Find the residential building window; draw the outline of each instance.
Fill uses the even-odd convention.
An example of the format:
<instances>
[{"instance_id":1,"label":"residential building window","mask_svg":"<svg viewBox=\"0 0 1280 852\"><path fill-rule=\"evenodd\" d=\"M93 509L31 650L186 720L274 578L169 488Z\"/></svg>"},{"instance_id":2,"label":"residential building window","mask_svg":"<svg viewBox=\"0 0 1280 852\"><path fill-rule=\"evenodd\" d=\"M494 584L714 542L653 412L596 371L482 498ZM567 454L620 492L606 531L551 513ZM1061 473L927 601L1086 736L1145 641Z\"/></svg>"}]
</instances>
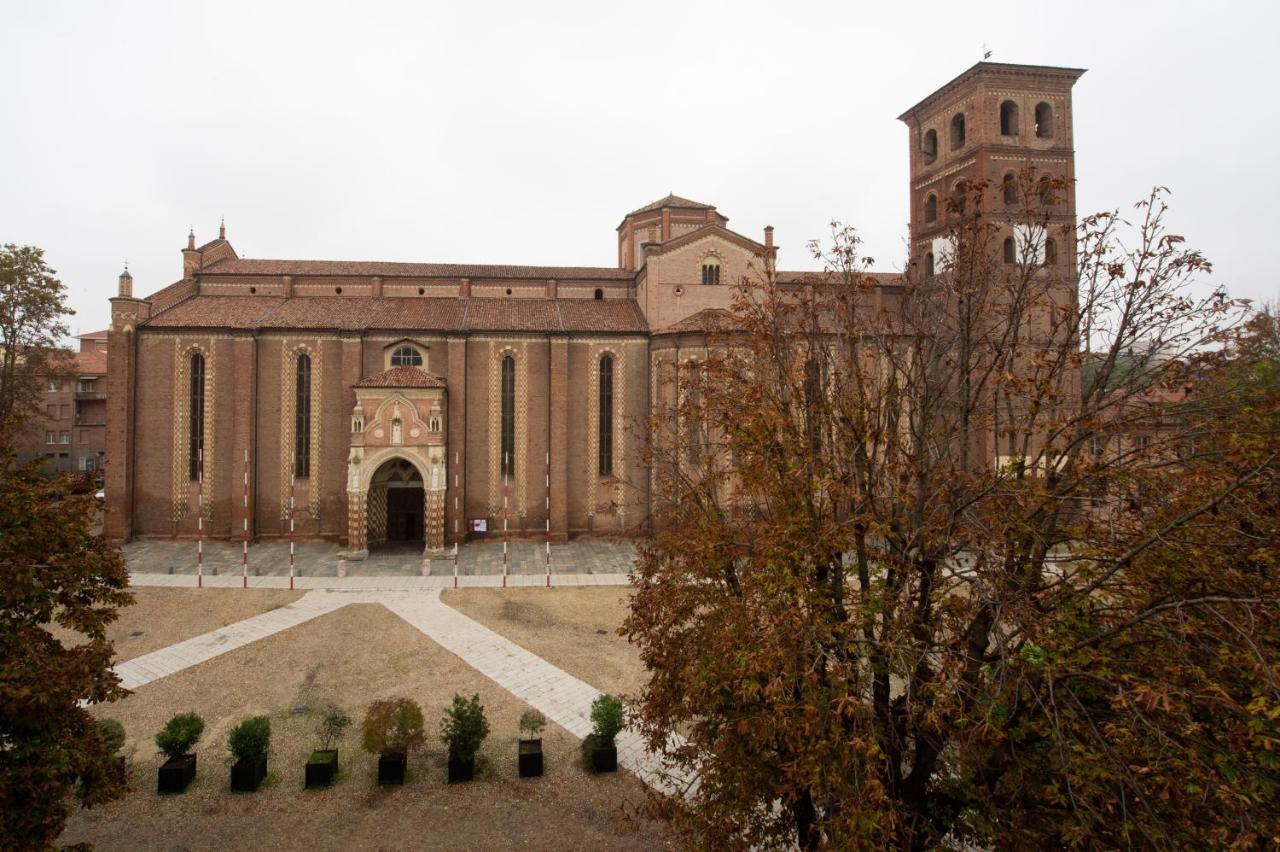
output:
<instances>
[{"instance_id":1,"label":"residential building window","mask_svg":"<svg viewBox=\"0 0 1280 852\"><path fill-rule=\"evenodd\" d=\"M195 353L190 358L189 439L188 443L189 459L189 479L193 481L201 478L201 470L204 445L205 403L205 360L203 354Z\"/></svg>"},{"instance_id":2,"label":"residential building window","mask_svg":"<svg viewBox=\"0 0 1280 852\"><path fill-rule=\"evenodd\" d=\"M55 392L59 390L59 380L50 378L51 379L47 379L46 386L47 391L51 392Z\"/></svg>"},{"instance_id":3,"label":"residential building window","mask_svg":"<svg viewBox=\"0 0 1280 852\"><path fill-rule=\"evenodd\" d=\"M59 419L67 419L70 415L70 408L69 404L61 404L59 407Z\"/></svg>"},{"instance_id":4,"label":"residential building window","mask_svg":"<svg viewBox=\"0 0 1280 852\"><path fill-rule=\"evenodd\" d=\"M405 345L399 347L394 350L391 356L391 364L393 367L400 366L422 367L423 363L423 359L421 353L415 348L411 346Z\"/></svg>"},{"instance_id":5,"label":"residential building window","mask_svg":"<svg viewBox=\"0 0 1280 852\"><path fill-rule=\"evenodd\" d=\"M87 379L85 380L80 380L78 384L78 391L84 393L93 393L96 389L96 381L92 379Z\"/></svg>"},{"instance_id":6,"label":"residential building window","mask_svg":"<svg viewBox=\"0 0 1280 852\"><path fill-rule=\"evenodd\" d=\"M45 440L46 444L56 444L56 433L53 431L46 431L46 438Z\"/></svg>"},{"instance_id":7,"label":"residential building window","mask_svg":"<svg viewBox=\"0 0 1280 852\"><path fill-rule=\"evenodd\" d=\"M59 443L66 445L70 444L70 432L65 430L60 432L59 439Z\"/></svg>"},{"instance_id":8,"label":"residential building window","mask_svg":"<svg viewBox=\"0 0 1280 852\"><path fill-rule=\"evenodd\" d=\"M298 356L296 367L295 440L294 467L294 475L298 478L308 478L311 452L311 357L307 354L303 353Z\"/></svg>"},{"instance_id":9,"label":"residential building window","mask_svg":"<svg viewBox=\"0 0 1280 852\"><path fill-rule=\"evenodd\" d=\"M49 419L56 419L58 410L57 405L52 403L46 405L46 414Z\"/></svg>"},{"instance_id":10,"label":"residential building window","mask_svg":"<svg viewBox=\"0 0 1280 852\"><path fill-rule=\"evenodd\" d=\"M598 473L602 476L611 476L613 472L613 372L614 363L612 356L606 355L600 360L599 371L598 404Z\"/></svg>"},{"instance_id":11,"label":"residential building window","mask_svg":"<svg viewBox=\"0 0 1280 852\"><path fill-rule=\"evenodd\" d=\"M500 413L501 470L504 476L513 475L515 470L515 359L509 355L503 358L501 366L501 409Z\"/></svg>"},{"instance_id":12,"label":"residential building window","mask_svg":"<svg viewBox=\"0 0 1280 852\"><path fill-rule=\"evenodd\" d=\"M708 260L703 262L702 267L702 284L707 285L717 285L721 283L721 267L718 260Z\"/></svg>"}]
</instances>

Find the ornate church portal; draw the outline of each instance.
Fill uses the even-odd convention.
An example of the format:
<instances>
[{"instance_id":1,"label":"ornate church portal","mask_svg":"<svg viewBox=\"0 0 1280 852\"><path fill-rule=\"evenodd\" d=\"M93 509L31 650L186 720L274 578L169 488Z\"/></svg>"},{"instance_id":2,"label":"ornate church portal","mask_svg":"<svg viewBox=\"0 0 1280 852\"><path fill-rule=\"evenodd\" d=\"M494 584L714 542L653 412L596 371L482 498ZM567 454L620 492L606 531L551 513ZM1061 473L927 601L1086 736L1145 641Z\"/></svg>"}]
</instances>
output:
<instances>
[{"instance_id":1,"label":"ornate church portal","mask_svg":"<svg viewBox=\"0 0 1280 852\"><path fill-rule=\"evenodd\" d=\"M371 548L389 544L421 542L426 555L444 552L445 476L445 380L420 368L400 366L366 378L355 385L357 401L352 413L348 474L348 559L363 559Z\"/></svg>"}]
</instances>

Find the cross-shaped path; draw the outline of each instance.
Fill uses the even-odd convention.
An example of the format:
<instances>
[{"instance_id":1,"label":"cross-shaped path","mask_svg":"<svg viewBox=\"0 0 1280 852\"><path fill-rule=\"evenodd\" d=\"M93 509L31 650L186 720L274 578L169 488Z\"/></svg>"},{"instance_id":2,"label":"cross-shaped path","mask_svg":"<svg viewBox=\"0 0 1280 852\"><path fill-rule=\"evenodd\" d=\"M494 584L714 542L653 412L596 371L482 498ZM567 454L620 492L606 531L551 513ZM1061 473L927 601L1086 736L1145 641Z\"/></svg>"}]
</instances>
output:
<instances>
[{"instance_id":1,"label":"cross-shaped path","mask_svg":"<svg viewBox=\"0 0 1280 852\"><path fill-rule=\"evenodd\" d=\"M379 578L382 589L362 588L348 579L331 579L327 588L315 589L290 604L116 665L124 686L131 690L355 602L381 604L522 701L543 713L547 718L581 739L591 732L590 705L602 692L441 602L439 585L427 586L419 581L433 578ZM648 751L638 733L626 728L617 738L619 763L654 788L668 793L690 789L689 779L666 774L660 757ZM625 575L593 575L590 585L625 584ZM146 575L133 575L134 585L172 585L168 582L150 583Z\"/></svg>"}]
</instances>

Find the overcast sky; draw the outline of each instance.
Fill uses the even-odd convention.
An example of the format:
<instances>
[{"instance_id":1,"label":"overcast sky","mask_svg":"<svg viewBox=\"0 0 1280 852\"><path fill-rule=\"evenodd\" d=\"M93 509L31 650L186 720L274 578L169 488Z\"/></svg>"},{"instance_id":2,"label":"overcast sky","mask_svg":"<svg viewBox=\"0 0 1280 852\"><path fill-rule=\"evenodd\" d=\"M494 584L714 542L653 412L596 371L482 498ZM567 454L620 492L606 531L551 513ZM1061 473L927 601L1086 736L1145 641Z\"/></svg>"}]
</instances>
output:
<instances>
[{"instance_id":1,"label":"overcast sky","mask_svg":"<svg viewBox=\"0 0 1280 852\"><path fill-rule=\"evenodd\" d=\"M126 258L141 295L177 280L189 225L200 243L215 237L220 216L240 256L256 257L614 266L617 226L624 213L671 192L718 206L734 229L759 240L764 225L776 226L783 268L813 268L803 246L836 218L858 226L879 269L900 268L907 223L907 130L895 116L981 58L1088 68L1074 90L1079 212L1129 205L1157 183L1172 188L1172 226L1215 263L1214 280L1236 295L1270 299L1280 294L1275 272L1277 174L1270 161L1280 146L1275 37L1280 16L1275 2L874 3L486 3L73 2L0 2L0 241L40 245L72 293L74 333L106 327L117 274Z\"/></svg>"}]
</instances>

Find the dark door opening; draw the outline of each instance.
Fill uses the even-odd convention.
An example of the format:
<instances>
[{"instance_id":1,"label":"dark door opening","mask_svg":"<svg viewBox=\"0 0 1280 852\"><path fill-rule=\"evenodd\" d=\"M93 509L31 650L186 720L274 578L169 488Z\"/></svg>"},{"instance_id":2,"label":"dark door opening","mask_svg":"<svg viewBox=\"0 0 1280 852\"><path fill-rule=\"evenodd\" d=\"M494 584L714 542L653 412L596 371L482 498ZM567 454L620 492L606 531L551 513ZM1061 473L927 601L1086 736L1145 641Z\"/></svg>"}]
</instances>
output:
<instances>
[{"instance_id":1,"label":"dark door opening","mask_svg":"<svg viewBox=\"0 0 1280 852\"><path fill-rule=\"evenodd\" d=\"M420 487L392 487L387 489L387 542L422 541L424 533L424 488Z\"/></svg>"}]
</instances>

